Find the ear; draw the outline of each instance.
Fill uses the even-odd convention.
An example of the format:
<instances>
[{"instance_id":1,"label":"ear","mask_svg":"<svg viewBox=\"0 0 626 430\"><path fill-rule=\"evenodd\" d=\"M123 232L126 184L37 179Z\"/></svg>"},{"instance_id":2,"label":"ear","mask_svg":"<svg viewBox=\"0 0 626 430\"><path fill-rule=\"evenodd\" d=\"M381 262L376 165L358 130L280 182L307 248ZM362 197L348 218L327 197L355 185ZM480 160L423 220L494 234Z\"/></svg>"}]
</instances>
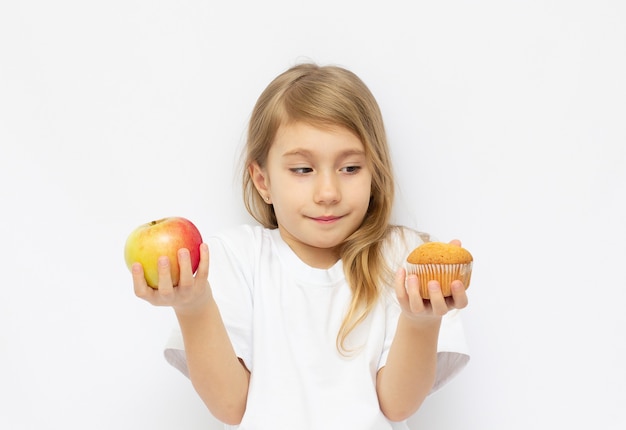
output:
<instances>
[{"instance_id":1,"label":"ear","mask_svg":"<svg viewBox=\"0 0 626 430\"><path fill-rule=\"evenodd\" d=\"M269 179L265 170L259 166L259 165L256 161L251 163L248 167L249 174L253 182L255 187L261 196L264 198L269 195Z\"/></svg>"}]
</instances>

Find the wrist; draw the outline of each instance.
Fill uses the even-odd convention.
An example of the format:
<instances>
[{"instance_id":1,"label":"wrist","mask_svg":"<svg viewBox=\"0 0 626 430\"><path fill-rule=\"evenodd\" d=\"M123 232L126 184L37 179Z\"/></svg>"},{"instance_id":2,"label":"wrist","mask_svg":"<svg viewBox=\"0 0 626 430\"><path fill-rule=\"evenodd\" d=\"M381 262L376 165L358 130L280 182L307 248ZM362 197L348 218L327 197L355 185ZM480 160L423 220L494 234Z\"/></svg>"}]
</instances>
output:
<instances>
[{"instance_id":1,"label":"wrist","mask_svg":"<svg viewBox=\"0 0 626 430\"><path fill-rule=\"evenodd\" d=\"M441 324L442 318L441 316L429 315L419 315L402 312L400 316L400 322L405 325L412 328L421 330L425 330L432 329L439 330Z\"/></svg>"},{"instance_id":2,"label":"wrist","mask_svg":"<svg viewBox=\"0 0 626 430\"><path fill-rule=\"evenodd\" d=\"M176 315L179 320L184 319L191 319L195 318L202 317L211 311L211 308L216 305L213 298L211 294L209 294L203 297L196 298L192 301L173 307Z\"/></svg>"}]
</instances>

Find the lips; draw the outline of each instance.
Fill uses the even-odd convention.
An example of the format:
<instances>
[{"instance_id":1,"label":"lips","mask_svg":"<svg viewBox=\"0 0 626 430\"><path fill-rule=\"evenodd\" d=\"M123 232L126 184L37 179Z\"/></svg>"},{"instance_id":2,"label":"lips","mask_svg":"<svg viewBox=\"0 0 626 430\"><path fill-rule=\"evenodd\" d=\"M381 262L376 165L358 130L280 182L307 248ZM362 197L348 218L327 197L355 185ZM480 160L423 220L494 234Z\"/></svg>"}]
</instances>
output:
<instances>
[{"instance_id":1,"label":"lips","mask_svg":"<svg viewBox=\"0 0 626 430\"><path fill-rule=\"evenodd\" d=\"M340 216L323 216L319 217L313 217L312 219L315 221L322 223L331 223L340 219L341 218L343 218Z\"/></svg>"}]
</instances>

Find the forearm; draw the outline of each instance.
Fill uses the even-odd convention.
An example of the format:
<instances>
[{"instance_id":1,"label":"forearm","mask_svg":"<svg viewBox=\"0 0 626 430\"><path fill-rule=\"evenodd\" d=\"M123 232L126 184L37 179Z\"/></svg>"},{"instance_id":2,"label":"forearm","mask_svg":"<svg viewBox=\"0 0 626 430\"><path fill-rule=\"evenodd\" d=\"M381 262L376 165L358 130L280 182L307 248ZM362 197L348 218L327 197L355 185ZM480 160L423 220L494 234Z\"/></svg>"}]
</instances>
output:
<instances>
[{"instance_id":1,"label":"forearm","mask_svg":"<svg viewBox=\"0 0 626 430\"><path fill-rule=\"evenodd\" d=\"M249 379L249 373L237 357L230 341L215 301L211 298L206 305L192 313L176 312L177 317L183 336L190 378L196 391L214 416L226 424L238 424L241 420L246 407Z\"/></svg>"},{"instance_id":2,"label":"forearm","mask_svg":"<svg viewBox=\"0 0 626 430\"><path fill-rule=\"evenodd\" d=\"M417 323L401 314L396 333L385 365L377 374L377 392L381 409L387 418L393 421L400 421L406 419L418 409L434 384L437 361L437 343L441 320L440 318L434 318L426 323Z\"/></svg>"}]
</instances>

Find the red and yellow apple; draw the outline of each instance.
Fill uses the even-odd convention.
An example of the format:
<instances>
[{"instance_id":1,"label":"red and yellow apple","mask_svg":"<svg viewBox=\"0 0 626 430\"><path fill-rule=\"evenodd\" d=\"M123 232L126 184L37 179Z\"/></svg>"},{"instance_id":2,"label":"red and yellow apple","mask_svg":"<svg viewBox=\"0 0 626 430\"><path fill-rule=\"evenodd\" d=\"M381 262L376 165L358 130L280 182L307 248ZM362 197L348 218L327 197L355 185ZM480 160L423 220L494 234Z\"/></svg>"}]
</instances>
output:
<instances>
[{"instance_id":1,"label":"red and yellow apple","mask_svg":"<svg viewBox=\"0 0 626 430\"><path fill-rule=\"evenodd\" d=\"M201 234L195 225L187 219L182 217L168 217L141 225L131 232L126 241L124 252L125 261L129 271L135 261L142 264L144 272L144 276L148 285L153 288L158 288L158 258L166 255L169 259L172 282L175 287L178 283L180 275L177 255L177 251L182 248L189 249L193 273L197 270L200 258L199 248L202 241Z\"/></svg>"}]
</instances>

